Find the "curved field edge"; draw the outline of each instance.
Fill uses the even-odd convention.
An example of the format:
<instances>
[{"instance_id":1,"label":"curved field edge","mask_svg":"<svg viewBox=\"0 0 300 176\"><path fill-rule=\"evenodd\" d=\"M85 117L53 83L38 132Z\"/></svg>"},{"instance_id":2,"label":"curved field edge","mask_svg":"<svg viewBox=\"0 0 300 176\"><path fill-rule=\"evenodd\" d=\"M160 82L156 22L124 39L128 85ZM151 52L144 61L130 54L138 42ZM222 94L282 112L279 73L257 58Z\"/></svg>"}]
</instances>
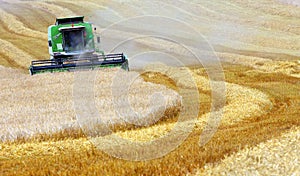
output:
<instances>
[{"instance_id":1,"label":"curved field edge","mask_svg":"<svg viewBox=\"0 0 300 176\"><path fill-rule=\"evenodd\" d=\"M181 98L175 91L169 89L164 86L143 81L143 79L136 77L136 72L127 72L117 69L103 69L95 71L88 70L74 73L51 73L40 75L31 76L23 74L17 72L13 73L11 69L2 68L1 71L3 79L0 79L2 83L0 87L1 91L0 96L2 100L0 107L2 111L0 120L1 132L0 139L3 141L13 141L22 138L29 138L39 134L47 133L50 135L66 129L76 131L87 122L79 118L82 109L74 109L79 106L74 105L76 98L83 102L87 100L94 101L99 117L91 118L89 113L84 115L89 117L88 122L94 124L102 123L113 126L123 126L128 129L127 122L121 119L126 117L116 115L116 111L123 111L129 109L127 104L120 98L115 100L113 92L111 90L111 85L115 76L120 76L132 81L133 77L136 79L130 85L130 90L127 97L130 102L130 106L133 110L143 114L142 120L149 121L157 116L161 115L169 117L174 117L180 108ZM93 90L94 95L92 99L86 99L89 93L84 92L86 86L82 92L73 92L73 88L79 90L78 83L78 77L88 75L102 75L94 79L93 86L95 86ZM162 104L150 102L150 96L159 91L164 95L165 103ZM123 90L124 82L120 85L115 85L114 89ZM115 101L122 103L121 107L114 107ZM160 108L164 108L166 114L158 114ZM14 76L13 81L4 75ZM87 104L80 104L80 107L85 107Z\"/></svg>"},{"instance_id":2,"label":"curved field edge","mask_svg":"<svg viewBox=\"0 0 300 176\"><path fill-rule=\"evenodd\" d=\"M134 163L113 158L98 150L84 138L72 139L63 139L58 141L50 138L44 142L29 142L21 144L5 144L1 147L6 150L6 157L1 161L5 162L3 168L8 168L12 164L22 163L25 161L32 164L26 164L26 169L33 170L37 173L44 173L48 170L52 170L53 172L62 171L65 167L54 169L52 163L61 157L59 161L62 165L66 165L63 163L72 163L79 166L80 169L70 169L67 171L74 174L79 173L87 173L92 170L101 174L103 170L107 174L119 173L134 174L136 168L141 168L140 174L145 169L157 174L170 173L181 173L194 172L194 169L203 167L205 163L217 162L225 156L242 149L247 146L255 146L259 143L271 138L275 138L281 135L281 133L288 130L290 126L299 125L299 121L296 118L298 114L292 114L298 107L290 101L297 99L295 90L298 88L289 85L280 87L272 85L273 80L276 85L285 78L289 83L296 80L282 75L270 74L260 74L256 75L250 68L239 66L226 66L225 73L229 80L239 84L247 79L252 79L253 76L264 82L268 79L274 79L269 82L271 88L267 89L273 91L266 91L265 85L261 85L259 81L255 83L251 82L247 87L255 87L268 95L274 104L273 109L267 114L259 116L253 116L231 125L226 124L222 124L213 138L206 146L198 147L199 137L202 130L196 127L189 138L178 148L165 157L156 160L145 162L136 162ZM277 100L283 98L281 94L283 90L290 95L291 100ZM38 162L44 163L46 169L39 169ZM248 75L241 74L239 70L244 70ZM171 165L175 160L178 166L174 167ZM45 149L49 143L49 153ZM88 161L93 161L94 164L90 165ZM67 150L62 150L65 144ZM8 169L6 173L10 173L12 170ZM8 154L13 153L12 159ZM280 104L286 101L286 105ZM103 165L104 159L107 163ZM40 144L42 149L38 149ZM38 151L33 150L31 149L37 149ZM15 152L9 152L10 150Z\"/></svg>"},{"instance_id":3,"label":"curved field edge","mask_svg":"<svg viewBox=\"0 0 300 176\"><path fill-rule=\"evenodd\" d=\"M70 98L74 96L71 93L74 76L73 74L63 73L61 74L56 74L56 79L47 79L43 83L39 83L41 79L52 76L52 74L47 74L31 77L23 75L20 81L13 83L7 79L2 81L3 83L1 96L5 103L1 105L2 109L3 125L1 140L13 140L48 132L50 135L64 129L78 131L79 129L75 122L75 112L73 112ZM248 88L230 83L225 83L227 90L224 98L227 98L227 104L224 108L224 114L221 122L224 124L233 124L246 118L261 115L271 110L272 104L266 95L257 90L253 90ZM171 117L177 116L178 110L178 103L169 102L163 118L169 122L155 125L151 128L138 129L137 131L121 132L119 136L137 136L146 140L151 139L155 136L161 136L172 129L176 122L171 123L169 119ZM97 98L101 97L101 100L97 99L96 104L103 116L112 118L109 121L101 119L108 122L117 120L114 116L110 102L109 86L106 85L111 81L108 77L113 77L114 71L103 72L102 70L101 75L106 75L107 79L104 78L97 80ZM176 85L180 87L189 88L191 83L185 75L187 70L179 68L165 67L155 67L160 69L161 73L169 75ZM211 91L207 78L199 75L199 70L194 70L194 78L199 89L199 93ZM205 114L200 116L196 125L201 128L206 124L210 113ZM133 96L144 96L142 89L148 90L148 93L152 92L145 86L143 82L139 81L140 87L135 86L133 90L138 91L140 90L140 94L136 94ZM113 122L112 127L116 129L129 129L133 127L127 123L121 123ZM15 92L14 97L10 97L10 92ZM43 94L51 93L51 94L42 98ZM61 95L61 98L56 97L57 93ZM103 113L103 109L106 109L107 113ZM166 91L164 96L169 97ZM64 103L64 108L59 106ZM106 94L98 90L106 91ZM18 105L11 102L18 102ZM64 86L64 91L60 89ZM39 127L36 130L34 126ZM30 126L26 127L29 123Z\"/></svg>"}]
</instances>

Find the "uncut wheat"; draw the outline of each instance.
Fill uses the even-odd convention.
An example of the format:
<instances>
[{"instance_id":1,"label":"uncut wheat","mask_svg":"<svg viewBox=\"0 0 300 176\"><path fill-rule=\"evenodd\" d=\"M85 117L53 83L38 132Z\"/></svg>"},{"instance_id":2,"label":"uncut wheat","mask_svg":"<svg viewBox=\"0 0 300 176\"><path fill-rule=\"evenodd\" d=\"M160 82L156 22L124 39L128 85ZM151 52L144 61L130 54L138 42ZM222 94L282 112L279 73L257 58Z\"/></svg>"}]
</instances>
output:
<instances>
[{"instance_id":1,"label":"uncut wheat","mask_svg":"<svg viewBox=\"0 0 300 176\"><path fill-rule=\"evenodd\" d=\"M54 133L66 129L75 129L79 127L77 121L76 112L74 108L74 97L73 93L76 88L74 85L74 80L77 73L53 73L31 76L16 72L11 69L1 68L0 72L2 73L0 80L1 82L0 89L1 105L0 103L1 115L0 121L1 127L0 137L1 141L12 140L23 137L28 138L40 133ZM168 89L164 86L145 82L133 72L128 73L124 72L127 76L137 78L129 86L124 88L129 90L127 97L129 104L124 103L124 107L119 107L119 111L125 110L131 107L133 112L135 112L141 120L150 121L157 116L161 116L158 111L180 107L181 97L175 92ZM114 124L126 122L126 117L116 115L116 109L115 102L118 97L113 97L113 93L111 87L112 82L115 75L118 70L114 69L108 69L94 72L92 71L84 71L85 73L97 75L94 85L94 96L95 106L100 116L95 119L86 117L92 123L101 121L104 123ZM152 99L158 95L164 97L164 104L157 103ZM123 89L124 82L117 84L118 89Z\"/></svg>"},{"instance_id":2,"label":"uncut wheat","mask_svg":"<svg viewBox=\"0 0 300 176\"><path fill-rule=\"evenodd\" d=\"M245 174L250 175L300 175L300 169L299 163L300 157L299 156L300 148L300 127L295 127L280 137L275 139L271 139L252 148L246 148L235 153L230 156L225 157L221 162L214 165L212 164L207 164L203 171L199 171L197 175L241 175Z\"/></svg>"}]
</instances>

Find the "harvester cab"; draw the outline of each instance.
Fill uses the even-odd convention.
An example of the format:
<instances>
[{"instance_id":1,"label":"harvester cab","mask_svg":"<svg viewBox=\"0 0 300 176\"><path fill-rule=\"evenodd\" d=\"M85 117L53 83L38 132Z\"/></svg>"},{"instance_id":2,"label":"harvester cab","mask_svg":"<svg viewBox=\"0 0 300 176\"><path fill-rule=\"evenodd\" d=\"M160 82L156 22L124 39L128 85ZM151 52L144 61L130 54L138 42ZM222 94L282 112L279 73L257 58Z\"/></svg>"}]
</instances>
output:
<instances>
[{"instance_id":1,"label":"harvester cab","mask_svg":"<svg viewBox=\"0 0 300 176\"><path fill-rule=\"evenodd\" d=\"M129 70L128 65L128 61L126 57L123 53L117 54L111 54L105 55L103 51L99 51L98 45L99 47L100 38L97 36L95 37L94 29L91 23L85 22L83 16L77 16L79 17L57 18L55 25L48 26L48 40L50 59L48 60L42 60L32 61L30 66L29 71L31 75L38 73L44 72L67 71L74 69L78 67L85 68L108 67L120 67L125 70Z\"/></svg>"},{"instance_id":2,"label":"harvester cab","mask_svg":"<svg viewBox=\"0 0 300 176\"><path fill-rule=\"evenodd\" d=\"M62 29L62 33L64 46L64 51L68 53L77 52L82 53L80 52L84 52L85 44L84 36L84 32L85 28L83 27L79 27L75 29L70 28L64 29Z\"/></svg>"}]
</instances>

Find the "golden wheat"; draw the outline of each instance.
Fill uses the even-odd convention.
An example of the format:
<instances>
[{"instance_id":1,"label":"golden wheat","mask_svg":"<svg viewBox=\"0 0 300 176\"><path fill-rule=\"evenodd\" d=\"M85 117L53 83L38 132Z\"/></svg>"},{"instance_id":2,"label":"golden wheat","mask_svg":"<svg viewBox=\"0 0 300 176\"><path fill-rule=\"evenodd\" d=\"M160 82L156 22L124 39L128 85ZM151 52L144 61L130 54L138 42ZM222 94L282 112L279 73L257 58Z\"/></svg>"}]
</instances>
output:
<instances>
[{"instance_id":1,"label":"golden wheat","mask_svg":"<svg viewBox=\"0 0 300 176\"><path fill-rule=\"evenodd\" d=\"M223 83L226 84L226 95L227 103L223 110L223 115L221 120L220 118L222 124L231 125L241 121L244 119L265 114L272 109L273 105L268 96L260 91L242 86L230 83ZM199 72L199 70L193 70L193 75L194 83L191 79L186 80L186 78L190 76L187 72L187 69L181 68L177 68L160 65L151 65L153 66L148 66L147 71L154 71L164 73L172 78L176 82L179 87L184 88L193 88L193 84L197 83L197 88L203 91L212 91L209 84L210 82L205 77L197 75ZM158 124L152 127L135 130L121 132L115 133L124 138L129 139L135 141L148 141L163 136L172 130L176 124L176 122L165 124ZM195 125L199 129L203 129L207 123L210 116L221 112L212 112L199 117Z\"/></svg>"},{"instance_id":2,"label":"golden wheat","mask_svg":"<svg viewBox=\"0 0 300 176\"><path fill-rule=\"evenodd\" d=\"M90 159L91 155L96 158L101 156L101 158L106 156L97 154L94 156L89 151L93 151L92 146L86 139L72 139L70 140L64 140L60 142L39 142L31 142L24 144L12 143L14 144L1 144L1 149L3 149L1 153L1 161L9 161L9 163L13 164L12 159L16 159L20 158L33 164L37 161L29 159L33 157L39 157L48 162L54 162L58 156L62 157L69 162L76 162L72 160L73 156L80 156L81 160L78 162L83 165L85 169L78 172L82 173L86 171L88 162ZM137 130L118 132L116 134L127 139L135 141L146 141L153 140L164 135L172 129L174 125L173 123L164 125L162 124L155 125L150 127ZM228 131L230 129L221 130L222 135L218 134L217 138L224 141L219 144L216 140L211 147L215 148L220 147L213 152L220 152L220 150L228 150L228 141ZM245 132L238 135L236 133L242 129L251 129L250 137L253 135L257 135L261 137L256 131L261 129L255 129L247 127L247 122L246 125L242 125L241 128L233 127L231 135L237 136L235 139L240 140L245 137ZM138 166L127 163L121 168L126 168L130 170L129 173L133 173L133 171L127 167L133 168L140 167L144 169L149 169L149 167L166 167L166 164L160 163L160 159L157 164L156 162ZM241 97L246 95L235 94L235 91L239 91L240 86L236 87L230 85L229 88L235 87L232 92L234 95L229 94L231 98ZM122 172L125 170L118 170L116 165L111 163L109 166L111 171ZM272 123L277 119L281 121L288 118L283 114L282 117L271 118ZM212 156L209 155L210 151L209 146L205 146L205 150L208 150L205 155L207 159ZM99 164L99 166L94 168L95 172L107 166ZM202 149L193 153L193 158L203 152ZM194 152L189 150L179 154L184 157L191 152ZM34 167L32 168L34 172L45 173L47 169L42 171L38 170ZM16 74L10 68L9 71L3 71L7 74ZM171 156L167 161L173 163L176 161ZM152 173L161 173L156 169L148 171ZM276 111L268 115L275 116L279 113ZM53 165L48 163L47 168L56 170L51 166ZM282 93L288 85L286 85L278 93ZM8 164L2 167L6 169L11 165ZM266 120L270 120L268 116L263 116ZM188 171L183 169L182 173L186 173ZM172 169L168 169L168 172L172 173ZM251 91L246 91L243 93L251 93ZM177 161L175 162L184 162L183 160ZM276 127L271 128L276 131ZM114 159L109 157L109 161ZM230 100L228 105L233 102ZM200 130L204 127L200 126ZM197 135L195 139L199 139ZM239 135L240 138L236 139ZM198 69L196 73L199 73ZM96 76L102 76L100 74ZM41 75L45 78L45 75ZM270 87L276 87L274 85ZM249 141L246 138L245 141ZM115 162L119 162L117 159ZM191 163L189 162L184 164ZM201 79L205 80L205 78ZM207 80L203 82L207 82ZM77 171L71 170L75 172Z\"/></svg>"},{"instance_id":3,"label":"golden wheat","mask_svg":"<svg viewBox=\"0 0 300 176\"><path fill-rule=\"evenodd\" d=\"M60 130L79 127L76 123L76 115L73 106L73 96L72 92L74 81L74 74L70 73L36 75L32 77L25 75L15 73L15 82L5 77L5 72L2 67L3 76L2 83L0 87L1 91L0 95L2 100L0 105L1 111L1 140L13 140L22 137L29 137L38 133L52 133ZM122 119L115 114L117 109L120 111L125 111L131 107L133 111L140 115L135 118L146 121L157 116L164 115L154 111L158 111L155 106L162 106L163 110L180 106L180 98L177 93L162 86L144 82L141 78L137 78L129 87L124 87L124 83L116 83L116 86L119 90L128 88L129 90L127 99L129 99L129 106L125 103L119 107L114 107L113 93L111 89L111 85L117 70L107 70L99 71L95 84L95 98L96 105L101 117L96 117L95 122L101 118L103 122L115 124L120 123ZM151 104L150 100L152 95L159 92L165 99L165 104L160 105L157 103ZM135 73L121 73L128 74L123 77L137 76ZM94 73L87 70L89 75Z\"/></svg>"},{"instance_id":4,"label":"golden wheat","mask_svg":"<svg viewBox=\"0 0 300 176\"><path fill-rule=\"evenodd\" d=\"M230 156L226 156L220 163L212 164L208 164L205 166L203 171L199 171L196 175L239 175L243 174L252 175L299 175L300 173L299 159L300 143L300 128L298 127L292 129L281 137L277 139L271 139L252 148L247 148L235 153Z\"/></svg>"},{"instance_id":5,"label":"golden wheat","mask_svg":"<svg viewBox=\"0 0 300 176\"><path fill-rule=\"evenodd\" d=\"M31 55L18 48L18 47L7 41L0 39L0 46L1 44L0 53L3 55L7 56L10 60L14 61L17 65L22 67L24 68L28 67L27 66L33 58Z\"/></svg>"},{"instance_id":6,"label":"golden wheat","mask_svg":"<svg viewBox=\"0 0 300 176\"><path fill-rule=\"evenodd\" d=\"M272 104L267 95L257 90L237 85L232 83L228 83L224 82L226 89L226 94L224 94L227 100L227 104L224 108L224 115L221 122L228 124L232 124L237 122L245 118L261 115L272 109ZM204 77L199 75L202 69L195 69L192 71L186 68L178 68L170 67L160 64L153 64L155 65L150 65L145 69L148 71L158 72L167 75L174 80L179 87L184 88L194 88L199 89L203 91L211 91L212 89L211 85L214 84L215 93L221 95L222 92L218 92L218 85L223 83L219 82L210 81ZM207 118L210 114L206 114L201 121Z\"/></svg>"},{"instance_id":7,"label":"golden wheat","mask_svg":"<svg viewBox=\"0 0 300 176\"><path fill-rule=\"evenodd\" d=\"M21 2L23 3L27 3L33 7L38 8L40 8L49 12L57 17L64 17L71 16L75 16L76 14L67 8L63 7L50 3L49 2L51 1L45 2L34 1L32 2Z\"/></svg>"},{"instance_id":8,"label":"golden wheat","mask_svg":"<svg viewBox=\"0 0 300 176\"><path fill-rule=\"evenodd\" d=\"M86 139L83 138L79 139L67 139L63 141L58 141L36 142L30 142L22 144L15 145L13 144L0 144L0 162L1 160L10 159L15 159L27 157L38 156L44 156L55 155L60 153L63 151L75 151L73 152L79 151L85 149L89 150L92 146L90 142Z\"/></svg>"},{"instance_id":9,"label":"golden wheat","mask_svg":"<svg viewBox=\"0 0 300 176\"><path fill-rule=\"evenodd\" d=\"M219 53L218 55L225 61L227 62L249 66L250 66L259 70L267 72L276 72L298 77L300 76L300 64L296 61L274 61L270 59L265 59L257 57L249 56L244 56L236 54L228 53Z\"/></svg>"},{"instance_id":10,"label":"golden wheat","mask_svg":"<svg viewBox=\"0 0 300 176\"><path fill-rule=\"evenodd\" d=\"M60 1L14 1L2 0L4 4L0 13L3 23L0 36L1 40L0 57L12 59L7 65L12 66L16 63L24 67L32 57L18 48L28 51L20 40L20 46L11 36L17 35L46 39L46 34L33 31L27 24L8 12L4 3L26 3L57 16L79 14L85 11L85 16L96 14L99 8L101 19L111 20L111 16L128 17L151 14L160 15L184 21L206 36L211 44L229 48L229 52L218 51L219 57L226 62L245 65L247 67L232 65L225 70L227 91L226 96L227 100L221 125L214 137L208 144L199 148L192 145L198 145L199 137L209 115L210 93L212 88L203 71L199 69L183 70L171 68L153 70L169 76L177 85L174 90L198 88L201 96L205 96L205 110L200 113L194 131L183 145L165 157L148 162L129 162L116 159L94 150L88 140L77 134L76 114L73 105L73 85L75 77L73 73L46 74L30 77L17 70L0 67L0 109L1 139L9 140L24 136L29 138L40 132L42 142L21 139L14 143L0 143L0 175L56 175L102 174L113 175L117 174L130 175L136 174L163 175L183 175L199 168L199 175L254 174L270 175L275 174L299 174L298 160L299 146L299 128L293 129L291 133L277 139L280 133L285 132L290 126L299 126L299 63L288 59L299 56L300 13L299 8L265 0L260 1L246 0L231 0L224 2L216 0L201 2L182 2L166 1L158 3L152 2L133 1L129 4L124 4L124 1L104 1L90 0L86 7L84 2ZM174 120L160 122L149 127L131 129L130 122L116 116L112 111L114 106L113 95L109 87L114 82L106 77L112 77L114 71L106 71L98 73L94 89L96 109L102 114L101 118L109 124L118 123L125 127L123 131L118 130L114 133L126 139L147 142L161 137L173 130L180 103L180 95L164 87L144 82L138 78L130 87L128 99L134 110L151 122L162 114L151 113L151 103L158 103L150 98L156 91L161 92L166 96L166 107L170 112L168 117L175 116ZM136 39L137 44L145 50L163 48L166 52L188 57L180 46L159 39ZM173 35L188 41L195 36L188 36L187 31ZM112 36L117 38L127 37L132 33L116 32ZM69 133L55 135L57 131L64 133L63 129L70 129ZM276 57L277 61L270 59L269 55ZM24 6L15 5L17 10ZM129 5L133 9L138 11L128 10ZM245 50L247 54L239 54ZM39 51L35 50L37 58ZM157 83L162 81L153 79ZM20 53L23 57L18 57Z\"/></svg>"},{"instance_id":11,"label":"golden wheat","mask_svg":"<svg viewBox=\"0 0 300 176\"><path fill-rule=\"evenodd\" d=\"M18 20L18 18L13 15L8 13L2 9L0 9L0 20L7 26L9 30L15 33L20 34L27 36L35 37L36 38L40 38L44 40L47 40L47 35L48 34L37 31L31 29L25 26L22 22Z\"/></svg>"}]
</instances>

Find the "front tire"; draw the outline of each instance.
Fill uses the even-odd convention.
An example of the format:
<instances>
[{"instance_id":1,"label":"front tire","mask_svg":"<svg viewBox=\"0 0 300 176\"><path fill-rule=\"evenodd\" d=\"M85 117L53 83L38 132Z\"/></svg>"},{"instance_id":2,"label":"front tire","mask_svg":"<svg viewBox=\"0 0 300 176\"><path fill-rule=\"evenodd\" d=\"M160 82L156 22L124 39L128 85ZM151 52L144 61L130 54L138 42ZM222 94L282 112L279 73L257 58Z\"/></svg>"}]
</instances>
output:
<instances>
[{"instance_id":1,"label":"front tire","mask_svg":"<svg viewBox=\"0 0 300 176\"><path fill-rule=\"evenodd\" d=\"M128 71L129 71L129 69L128 60L125 60L127 61L123 63L121 67L123 70Z\"/></svg>"}]
</instances>

